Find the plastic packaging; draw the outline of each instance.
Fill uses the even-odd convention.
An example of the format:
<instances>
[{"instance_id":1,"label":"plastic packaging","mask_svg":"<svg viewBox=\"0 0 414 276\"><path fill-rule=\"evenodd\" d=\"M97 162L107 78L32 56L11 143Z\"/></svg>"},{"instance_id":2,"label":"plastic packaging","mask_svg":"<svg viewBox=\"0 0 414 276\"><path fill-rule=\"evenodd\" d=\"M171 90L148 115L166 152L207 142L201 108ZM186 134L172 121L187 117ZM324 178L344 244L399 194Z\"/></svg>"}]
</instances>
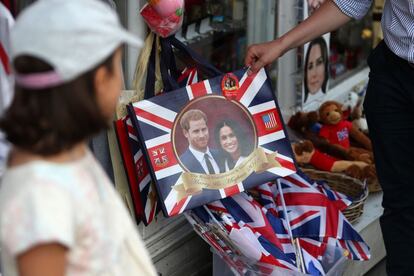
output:
<instances>
[{"instance_id":1,"label":"plastic packaging","mask_svg":"<svg viewBox=\"0 0 414 276\"><path fill-rule=\"evenodd\" d=\"M165 38L174 34L181 28L183 20L184 2L183 0L160 0L156 1L150 1L150 3L144 5L140 12L140 13L151 30L158 35Z\"/></svg>"},{"instance_id":2,"label":"plastic packaging","mask_svg":"<svg viewBox=\"0 0 414 276\"><path fill-rule=\"evenodd\" d=\"M230 257L212 248L213 256L213 276L249 275L268 276L304 276L310 274L305 274L262 263L259 262L255 263L248 263L244 258L240 258L237 256ZM348 261L344 254L344 250L338 247L332 246L328 246L321 261L322 266L325 270L326 276L342 276Z\"/></svg>"}]
</instances>

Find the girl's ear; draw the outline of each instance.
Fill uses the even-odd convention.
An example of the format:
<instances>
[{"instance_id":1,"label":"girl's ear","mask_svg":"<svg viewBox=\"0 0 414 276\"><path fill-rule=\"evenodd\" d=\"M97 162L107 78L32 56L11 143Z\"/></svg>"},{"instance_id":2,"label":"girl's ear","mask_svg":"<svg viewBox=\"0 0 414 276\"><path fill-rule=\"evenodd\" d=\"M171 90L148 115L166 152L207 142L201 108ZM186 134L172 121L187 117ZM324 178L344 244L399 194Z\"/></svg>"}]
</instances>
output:
<instances>
[{"instance_id":1,"label":"girl's ear","mask_svg":"<svg viewBox=\"0 0 414 276\"><path fill-rule=\"evenodd\" d=\"M110 75L110 73L106 67L107 66L101 65L95 72L94 79L94 83L95 91L96 95L100 95L106 92L107 80L109 79Z\"/></svg>"}]
</instances>

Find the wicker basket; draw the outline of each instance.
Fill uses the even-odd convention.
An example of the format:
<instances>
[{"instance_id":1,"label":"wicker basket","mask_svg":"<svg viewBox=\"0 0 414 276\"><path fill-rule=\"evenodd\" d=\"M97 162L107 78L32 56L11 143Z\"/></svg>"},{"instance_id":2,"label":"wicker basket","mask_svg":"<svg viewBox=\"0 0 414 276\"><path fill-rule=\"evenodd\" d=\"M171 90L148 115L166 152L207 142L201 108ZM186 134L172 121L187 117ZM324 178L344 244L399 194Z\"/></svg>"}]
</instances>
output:
<instances>
[{"instance_id":1,"label":"wicker basket","mask_svg":"<svg viewBox=\"0 0 414 276\"><path fill-rule=\"evenodd\" d=\"M368 196L368 190L367 185L359 180L340 173L333 173L329 172L303 168L302 171L306 174L311 178L315 180L323 180L334 190L344 194L352 198L352 204L342 211L343 213L350 223L355 223L362 214L365 201Z\"/></svg>"}]
</instances>

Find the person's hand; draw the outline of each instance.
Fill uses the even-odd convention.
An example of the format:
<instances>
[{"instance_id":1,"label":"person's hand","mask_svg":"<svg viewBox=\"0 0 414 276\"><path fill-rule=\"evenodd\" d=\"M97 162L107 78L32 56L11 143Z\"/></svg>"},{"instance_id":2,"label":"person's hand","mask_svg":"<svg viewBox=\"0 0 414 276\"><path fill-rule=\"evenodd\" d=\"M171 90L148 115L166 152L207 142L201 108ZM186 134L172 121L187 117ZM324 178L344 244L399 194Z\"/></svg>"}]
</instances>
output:
<instances>
[{"instance_id":1,"label":"person's hand","mask_svg":"<svg viewBox=\"0 0 414 276\"><path fill-rule=\"evenodd\" d=\"M325 1L326 0L308 0L308 6L314 9L316 9L320 7Z\"/></svg>"},{"instance_id":2,"label":"person's hand","mask_svg":"<svg viewBox=\"0 0 414 276\"><path fill-rule=\"evenodd\" d=\"M261 68L271 63L279 57L284 53L283 49L279 40L276 40L268 42L259 44L254 44L248 47L245 59L245 65L249 67L251 72L254 73L258 72Z\"/></svg>"}]
</instances>

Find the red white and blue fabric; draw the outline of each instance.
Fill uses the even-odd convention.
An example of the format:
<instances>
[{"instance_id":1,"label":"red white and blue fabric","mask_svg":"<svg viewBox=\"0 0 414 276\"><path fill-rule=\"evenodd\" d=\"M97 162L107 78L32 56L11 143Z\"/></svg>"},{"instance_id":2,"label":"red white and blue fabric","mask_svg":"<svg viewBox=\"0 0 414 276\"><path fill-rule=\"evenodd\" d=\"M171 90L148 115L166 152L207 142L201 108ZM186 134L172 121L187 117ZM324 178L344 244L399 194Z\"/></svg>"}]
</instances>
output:
<instances>
[{"instance_id":1,"label":"red white and blue fabric","mask_svg":"<svg viewBox=\"0 0 414 276\"><path fill-rule=\"evenodd\" d=\"M143 209L143 217L142 219L145 225L149 225L153 220L160 209L157 201L155 188L152 182L147 163L140 147L136 133L136 130L133 128L132 123L129 117L126 118L125 123L128 135L129 148L132 155L134 164L136 179L136 186L139 190L138 195L139 193L140 198L139 200Z\"/></svg>"},{"instance_id":2,"label":"red white and blue fabric","mask_svg":"<svg viewBox=\"0 0 414 276\"><path fill-rule=\"evenodd\" d=\"M263 183L294 173L296 169L292 156L290 144L285 134L279 111L275 101L269 79L263 69L256 74L247 75L246 70L241 70L233 73L239 78L239 87L237 101L248 109L256 125L258 136L258 147L262 148L267 153L277 152L277 160L281 165L281 167L272 168L260 174L253 173L241 183L225 189L217 190L204 190L200 194L188 196L181 200L177 200L178 193L171 187L180 183L180 178L184 170L180 165L174 153L171 141L171 134L174 122L178 114L189 101L197 97L213 94L221 95L221 83L222 77L218 77L207 80L146 100L131 104L129 111L134 114L133 123L142 136L148 159L153 150L163 147L167 158L169 162L166 166L160 167L155 166L154 160L151 159L153 176L156 180L164 214L168 216L173 216L206 203L233 195ZM270 130L265 127L261 116L272 112L279 121L278 128Z\"/></svg>"},{"instance_id":3,"label":"red white and blue fabric","mask_svg":"<svg viewBox=\"0 0 414 276\"><path fill-rule=\"evenodd\" d=\"M206 205L209 210L216 213L220 213L220 221L229 232L229 236L243 253L243 254L251 259L264 263L269 264L288 269L297 271L294 259L290 258L290 256L286 255L280 247L275 244L274 237L270 237L274 242L270 242L263 234L264 233L269 237L269 229L264 230L267 226L263 227L263 218L259 218L259 222L253 221L250 217L250 224L240 219L242 215L245 220L249 220L249 215L242 210L238 210L232 213L237 213L237 218L234 218L232 215L220 201L216 201L211 204ZM257 210L252 212L257 213ZM256 213L254 216L257 218ZM201 209L201 207L195 209Z\"/></svg>"},{"instance_id":4,"label":"red white and blue fabric","mask_svg":"<svg viewBox=\"0 0 414 276\"><path fill-rule=\"evenodd\" d=\"M190 85L198 82L198 75L197 68L193 67L188 68L187 66L181 73L181 75L178 79L177 81L180 87L182 87Z\"/></svg>"},{"instance_id":5,"label":"red white and blue fabric","mask_svg":"<svg viewBox=\"0 0 414 276\"><path fill-rule=\"evenodd\" d=\"M245 193L241 193L221 200L221 202L229 214L234 218L237 223L242 222L250 226L256 231L262 235L270 242L276 246L280 249L282 249L282 245L276 236L275 232L260 204L259 204L251 197Z\"/></svg>"},{"instance_id":6,"label":"red white and blue fabric","mask_svg":"<svg viewBox=\"0 0 414 276\"><path fill-rule=\"evenodd\" d=\"M303 178L301 174L297 173L287 177L279 179L283 192L283 196L289 218L285 218L282 211L282 204L279 192L276 196L276 201L278 206L280 217L289 220L293 237L301 237L310 238L325 243L329 237L338 241L336 245L348 250L351 254L348 256L355 260L366 260L370 258L369 248L361 237L347 220L341 211L347 205L341 200L331 200L319 191Z\"/></svg>"},{"instance_id":7,"label":"red white and blue fabric","mask_svg":"<svg viewBox=\"0 0 414 276\"><path fill-rule=\"evenodd\" d=\"M127 130L126 131L125 117L124 119L118 120L114 122L115 131L117 136L119 148L120 150L123 163L128 182L129 188L130 193L133 206L133 210L137 224L141 221L143 216L143 212L141 204L140 199L136 177L135 166L133 161L133 157L130 150L129 146Z\"/></svg>"},{"instance_id":8,"label":"red white and blue fabric","mask_svg":"<svg viewBox=\"0 0 414 276\"><path fill-rule=\"evenodd\" d=\"M307 273L314 276L325 275L324 269L322 267L319 261L317 256L322 256L322 248L321 244L313 240L305 238L298 238L300 247L302 252L303 260L305 267ZM296 251L291 238L286 230L286 222L276 216L271 212L265 209L264 211L278 239L282 245L284 253L289 257L296 260Z\"/></svg>"},{"instance_id":9,"label":"red white and blue fabric","mask_svg":"<svg viewBox=\"0 0 414 276\"><path fill-rule=\"evenodd\" d=\"M329 186L326 182L327 181L320 180L314 181L304 173L299 171L297 173L307 182L311 184L316 188L322 193L327 196L330 200L335 201L342 201L344 209L345 208L352 204L352 198L346 195L334 190L331 188Z\"/></svg>"},{"instance_id":10,"label":"red white and blue fabric","mask_svg":"<svg viewBox=\"0 0 414 276\"><path fill-rule=\"evenodd\" d=\"M246 233L252 233L253 235L246 234L241 237L238 241L241 245L244 243L250 242L254 245L250 247L257 249L256 250L260 253L260 257L257 261L270 264L291 270L298 271L296 265L295 260L288 257L282 250L266 239L263 235L258 232L252 227L240 221L237 225L239 225L240 229L247 229ZM236 231L238 230L236 225L233 225L232 231ZM243 246L238 246L242 248Z\"/></svg>"},{"instance_id":11,"label":"red white and blue fabric","mask_svg":"<svg viewBox=\"0 0 414 276\"><path fill-rule=\"evenodd\" d=\"M339 205L343 207L341 207L341 211L348 207L348 206L352 204L352 199L344 194L343 194L332 189L323 181L317 181L316 184L316 188L327 197L332 201L338 201L342 203Z\"/></svg>"},{"instance_id":12,"label":"red white and blue fabric","mask_svg":"<svg viewBox=\"0 0 414 276\"><path fill-rule=\"evenodd\" d=\"M259 199L258 199L261 205L268 211L274 214L275 216L278 213L275 200L274 198L277 193L277 187L275 183L273 182L267 182L269 183L262 184L256 187L255 190L257 191L259 195Z\"/></svg>"},{"instance_id":13,"label":"red white and blue fabric","mask_svg":"<svg viewBox=\"0 0 414 276\"><path fill-rule=\"evenodd\" d=\"M232 240L240 249L244 255L250 259L288 269L298 271L295 265L296 255L291 241L280 219L276 218L272 213L268 212L250 197L244 193L234 196L206 205L209 210L216 215L216 219L220 220L229 232L229 236ZM317 276L325 274L320 262L303 248L301 249L305 257L305 268L309 274ZM209 217L202 207L193 210L207 221ZM264 236L270 236L271 241ZM264 269L263 267L258 269Z\"/></svg>"},{"instance_id":14,"label":"red white and blue fabric","mask_svg":"<svg viewBox=\"0 0 414 276\"><path fill-rule=\"evenodd\" d=\"M324 270L320 262L306 250L302 247L301 250L303 260L302 258L307 274L314 276L324 276L325 274Z\"/></svg>"}]
</instances>

